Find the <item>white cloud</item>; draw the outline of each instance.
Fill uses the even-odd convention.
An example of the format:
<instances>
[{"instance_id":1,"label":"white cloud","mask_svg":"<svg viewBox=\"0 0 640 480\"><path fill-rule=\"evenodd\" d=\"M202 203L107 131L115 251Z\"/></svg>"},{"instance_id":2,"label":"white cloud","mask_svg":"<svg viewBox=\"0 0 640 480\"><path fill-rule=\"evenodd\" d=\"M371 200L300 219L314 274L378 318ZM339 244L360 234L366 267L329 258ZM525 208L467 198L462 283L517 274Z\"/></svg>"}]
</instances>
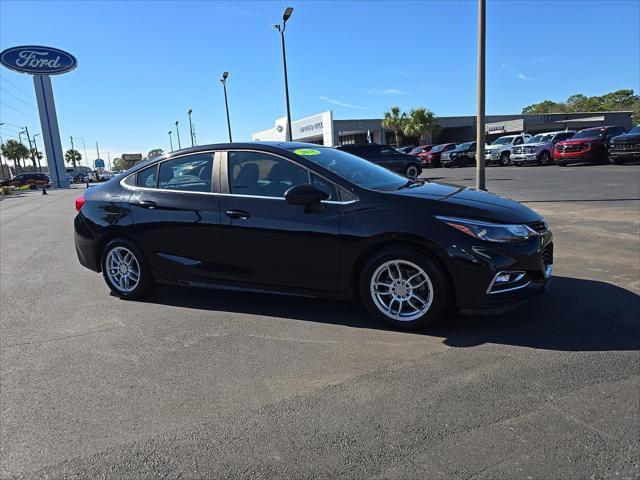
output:
<instances>
[{"instance_id":1,"label":"white cloud","mask_svg":"<svg viewBox=\"0 0 640 480\"><path fill-rule=\"evenodd\" d=\"M533 81L533 79L529 77L522 73L517 73L517 77L522 80L529 81Z\"/></svg>"},{"instance_id":2,"label":"white cloud","mask_svg":"<svg viewBox=\"0 0 640 480\"><path fill-rule=\"evenodd\" d=\"M366 107L359 106L342 102L338 100L329 98L324 96L320 96L319 99L327 102L331 104L347 108L366 110Z\"/></svg>"},{"instance_id":3,"label":"white cloud","mask_svg":"<svg viewBox=\"0 0 640 480\"><path fill-rule=\"evenodd\" d=\"M399 70L391 69L393 70L388 70L390 74L391 73L396 75L405 76L410 76L411 74L407 72Z\"/></svg>"},{"instance_id":4,"label":"white cloud","mask_svg":"<svg viewBox=\"0 0 640 480\"><path fill-rule=\"evenodd\" d=\"M368 94L377 95L404 95L408 93L408 92L393 88L382 89L376 88L372 88L367 91Z\"/></svg>"}]
</instances>

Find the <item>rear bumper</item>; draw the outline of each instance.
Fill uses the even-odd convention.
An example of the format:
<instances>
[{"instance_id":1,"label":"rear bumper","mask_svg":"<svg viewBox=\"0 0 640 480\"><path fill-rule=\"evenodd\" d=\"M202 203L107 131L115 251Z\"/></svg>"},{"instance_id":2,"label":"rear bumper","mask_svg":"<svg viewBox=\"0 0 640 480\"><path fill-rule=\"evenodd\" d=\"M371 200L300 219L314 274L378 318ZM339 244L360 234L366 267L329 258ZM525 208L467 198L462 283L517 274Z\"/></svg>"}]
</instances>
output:
<instances>
[{"instance_id":1,"label":"rear bumper","mask_svg":"<svg viewBox=\"0 0 640 480\"><path fill-rule=\"evenodd\" d=\"M83 266L93 271L98 272L100 271L100 267L96 253L96 240L95 236L91 231L85 221L83 216L80 212L74 219L74 241L76 253L79 261Z\"/></svg>"}]
</instances>

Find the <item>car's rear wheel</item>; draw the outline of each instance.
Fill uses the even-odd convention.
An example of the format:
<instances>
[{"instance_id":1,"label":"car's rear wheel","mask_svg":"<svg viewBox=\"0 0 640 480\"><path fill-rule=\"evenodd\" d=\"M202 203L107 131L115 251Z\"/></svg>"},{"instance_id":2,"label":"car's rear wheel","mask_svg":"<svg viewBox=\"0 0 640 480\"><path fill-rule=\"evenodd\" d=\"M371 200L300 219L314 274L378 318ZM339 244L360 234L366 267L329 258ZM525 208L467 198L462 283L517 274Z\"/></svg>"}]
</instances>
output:
<instances>
[{"instance_id":1,"label":"car's rear wheel","mask_svg":"<svg viewBox=\"0 0 640 480\"><path fill-rule=\"evenodd\" d=\"M104 248L101 261L103 276L109 288L118 296L125 299L139 299L148 293L154 285L150 270L140 249L132 242L123 238L110 241Z\"/></svg>"},{"instance_id":2,"label":"car's rear wheel","mask_svg":"<svg viewBox=\"0 0 640 480\"><path fill-rule=\"evenodd\" d=\"M395 328L409 330L422 328L440 318L446 309L449 302L450 290L444 273L436 263L420 251L409 247L396 247L382 250L367 261L361 273L359 289L362 301L370 314L375 318Z\"/></svg>"},{"instance_id":3,"label":"car's rear wheel","mask_svg":"<svg viewBox=\"0 0 640 480\"><path fill-rule=\"evenodd\" d=\"M550 161L550 157L549 153L545 151L541 153L538 159L538 163L540 166L544 166L548 165Z\"/></svg>"},{"instance_id":4,"label":"car's rear wheel","mask_svg":"<svg viewBox=\"0 0 640 480\"><path fill-rule=\"evenodd\" d=\"M418 166L414 164L409 164L411 165L408 165L405 171L406 176L407 176L411 178L416 178L419 174L419 170Z\"/></svg>"}]
</instances>

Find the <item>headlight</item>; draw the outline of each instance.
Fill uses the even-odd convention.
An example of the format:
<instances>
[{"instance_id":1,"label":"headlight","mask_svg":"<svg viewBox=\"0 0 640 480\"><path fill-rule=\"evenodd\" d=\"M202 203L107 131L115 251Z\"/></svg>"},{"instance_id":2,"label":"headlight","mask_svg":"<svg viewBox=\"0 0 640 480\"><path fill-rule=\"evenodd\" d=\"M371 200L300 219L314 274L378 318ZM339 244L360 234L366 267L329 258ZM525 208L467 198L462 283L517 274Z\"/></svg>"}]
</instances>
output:
<instances>
[{"instance_id":1,"label":"headlight","mask_svg":"<svg viewBox=\"0 0 640 480\"><path fill-rule=\"evenodd\" d=\"M440 216L436 216L437 219L458 230L468 235L480 240L497 243L516 243L523 242L538 234L525 225L519 224L497 224L467 219Z\"/></svg>"}]
</instances>

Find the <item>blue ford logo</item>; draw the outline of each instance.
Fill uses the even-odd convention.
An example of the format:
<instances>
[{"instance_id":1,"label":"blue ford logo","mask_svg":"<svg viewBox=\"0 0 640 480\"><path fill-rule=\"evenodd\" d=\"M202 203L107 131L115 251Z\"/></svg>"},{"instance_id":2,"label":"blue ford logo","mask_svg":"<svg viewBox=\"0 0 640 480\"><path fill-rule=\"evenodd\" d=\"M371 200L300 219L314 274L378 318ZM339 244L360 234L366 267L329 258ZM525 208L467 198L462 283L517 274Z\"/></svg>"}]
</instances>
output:
<instances>
[{"instance_id":1,"label":"blue ford logo","mask_svg":"<svg viewBox=\"0 0 640 480\"><path fill-rule=\"evenodd\" d=\"M77 65L77 60L73 55L58 49L50 47L38 46L19 46L6 49L0 53L0 63L10 69L23 73L38 75L48 75L64 73L74 69Z\"/></svg>"}]
</instances>

